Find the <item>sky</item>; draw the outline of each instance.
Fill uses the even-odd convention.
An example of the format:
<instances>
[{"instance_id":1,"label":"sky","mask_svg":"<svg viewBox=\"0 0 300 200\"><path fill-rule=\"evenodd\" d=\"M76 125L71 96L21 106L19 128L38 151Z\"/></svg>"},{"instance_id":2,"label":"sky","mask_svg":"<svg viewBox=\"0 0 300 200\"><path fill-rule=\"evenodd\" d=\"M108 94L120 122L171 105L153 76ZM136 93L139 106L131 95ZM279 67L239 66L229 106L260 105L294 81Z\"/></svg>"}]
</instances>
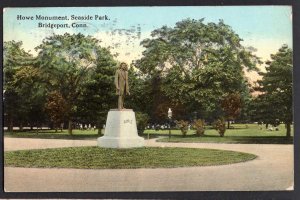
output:
<instances>
[{"instance_id":1,"label":"sky","mask_svg":"<svg viewBox=\"0 0 300 200\"><path fill-rule=\"evenodd\" d=\"M32 8L4 8L3 17L4 25L3 36L5 41L15 40L16 41L23 41L23 46L25 50L29 51L33 54L36 54L34 47L38 46L44 38L53 34L74 33L82 33L86 35L91 35L102 41L101 45L107 47L111 47L111 52L117 55L116 59L130 63L134 60L140 58L144 49L140 44L143 39L149 38L152 31L165 25L169 27L174 27L177 22L187 18L194 19L198 19L205 18L204 23L217 22L221 19L233 29L243 40L242 44L245 46L251 46L257 49L256 55L262 58L263 61L270 59L270 54L274 54L284 43L292 48L292 10L291 6L194 6L172 7L157 7L76 7ZM67 24L71 27L66 28L52 28L38 27L38 23ZM67 16L68 20L40 20L36 19L36 15L49 16ZM93 20L75 19L71 19L72 15L79 17L93 16ZM72 28L71 23L86 24L87 27ZM27 19L21 20L17 20L18 14L24 18L33 16L33 20ZM95 19L95 15L102 16L106 16L106 20L101 20ZM250 78L257 79L257 74L249 73Z\"/></svg>"}]
</instances>

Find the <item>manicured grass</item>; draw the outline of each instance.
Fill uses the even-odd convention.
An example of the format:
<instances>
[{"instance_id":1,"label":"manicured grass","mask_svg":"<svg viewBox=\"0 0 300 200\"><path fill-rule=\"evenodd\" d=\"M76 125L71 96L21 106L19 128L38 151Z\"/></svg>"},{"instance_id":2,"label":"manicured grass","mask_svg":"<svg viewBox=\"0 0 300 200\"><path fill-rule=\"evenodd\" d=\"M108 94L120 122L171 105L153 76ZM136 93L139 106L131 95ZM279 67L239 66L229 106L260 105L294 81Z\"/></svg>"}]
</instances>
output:
<instances>
[{"instance_id":1,"label":"manicured grass","mask_svg":"<svg viewBox=\"0 0 300 200\"><path fill-rule=\"evenodd\" d=\"M286 130L283 124L279 126L279 131L270 131L266 130L264 126L260 129L261 127L256 124L233 124L234 129L227 129L224 137L220 137L217 131L210 127L206 127L205 136L199 137L195 134L195 130L189 130L186 137L183 137L180 130L172 130L171 139L167 138L162 138L157 141L164 142L185 142L198 143L196 142L203 143L227 143L262 144L293 144L293 137L289 138L285 138ZM150 135L150 138L156 136L161 136L168 137L169 131L167 130L161 130L157 131L153 130L146 130L143 135ZM293 134L293 127L292 129L292 136Z\"/></svg>"},{"instance_id":2,"label":"manicured grass","mask_svg":"<svg viewBox=\"0 0 300 200\"><path fill-rule=\"evenodd\" d=\"M125 149L112 149L96 147L73 147L71 148L43 149L41 150L28 150L5 152L4 157L4 162L5 166L24 167L51 168L70 168L93 169L97 169L132 168L168 168L175 167L198 166L203 166L222 165L248 161L256 158L256 155L246 153L230 151L210 149L180 148L145 147L141 148Z\"/></svg>"},{"instance_id":3,"label":"manicured grass","mask_svg":"<svg viewBox=\"0 0 300 200\"><path fill-rule=\"evenodd\" d=\"M229 136L225 137L213 136L207 136L199 137L195 135L191 135L191 136L184 137L178 136L172 136L170 140L167 138L158 139L157 141L160 142L166 142L187 143L230 143L235 144L233 143L240 144L293 144L293 137L289 138L274 136L275 137L270 136L266 137L257 137L237 136Z\"/></svg>"},{"instance_id":4,"label":"manicured grass","mask_svg":"<svg viewBox=\"0 0 300 200\"><path fill-rule=\"evenodd\" d=\"M5 132L5 137L27 138L32 138L51 139L95 139L99 137L98 130L82 130L74 129L72 135L69 134L67 130L63 130L61 133L59 129L56 133L54 130L39 130L39 132L35 131L37 130L30 131L26 131L22 132L18 131L10 132Z\"/></svg>"},{"instance_id":5,"label":"manicured grass","mask_svg":"<svg viewBox=\"0 0 300 200\"><path fill-rule=\"evenodd\" d=\"M204 137L199 137L195 135L195 130L189 130L186 137L182 137L181 130L171 130L171 138L170 142L187 142L220 143L234 143L257 144L293 144L293 137L289 138L285 138L286 130L283 124L279 126L279 131L269 131L265 129L265 126L259 126L256 124L233 124L234 129L227 129L224 137L220 137L217 131L213 129L209 126L206 126L205 135ZM51 130L42 130L37 133L36 131L30 131L22 132L16 131L12 133L5 132L5 137L30 138L55 139L96 139L102 135L98 135L98 130L83 130L73 129L73 135L68 134L67 130L63 130L63 132ZM142 136L146 139L150 138L156 138L161 136L168 137L169 131L167 130L145 130ZM157 141L169 142L168 138L160 139ZM291 132L293 136L293 126Z\"/></svg>"}]
</instances>

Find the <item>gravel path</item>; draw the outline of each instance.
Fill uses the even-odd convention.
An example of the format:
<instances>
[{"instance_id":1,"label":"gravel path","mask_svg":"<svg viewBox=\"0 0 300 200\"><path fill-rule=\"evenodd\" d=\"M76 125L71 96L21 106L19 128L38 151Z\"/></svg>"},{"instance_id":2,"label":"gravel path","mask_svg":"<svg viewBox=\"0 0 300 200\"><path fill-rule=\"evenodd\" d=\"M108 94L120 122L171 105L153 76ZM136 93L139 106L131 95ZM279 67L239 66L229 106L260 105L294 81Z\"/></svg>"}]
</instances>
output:
<instances>
[{"instance_id":1,"label":"gravel path","mask_svg":"<svg viewBox=\"0 0 300 200\"><path fill-rule=\"evenodd\" d=\"M152 139L146 142L146 146L177 147L202 148L208 148L230 150L252 153L258 156L258 158L247 162L228 165L200 167L166 168L144 169L108 169L100 170L78 169L57 169L25 168L5 167L4 172L4 181L5 191L18 192L53 192L68 191L77 192L122 191L253 191L282 190L293 189L293 145L233 144L186 143L159 143ZM96 140L78 140L36 139L4 138L4 147L5 151L28 149L53 148L61 147L82 146L93 146L97 144Z\"/></svg>"}]
</instances>

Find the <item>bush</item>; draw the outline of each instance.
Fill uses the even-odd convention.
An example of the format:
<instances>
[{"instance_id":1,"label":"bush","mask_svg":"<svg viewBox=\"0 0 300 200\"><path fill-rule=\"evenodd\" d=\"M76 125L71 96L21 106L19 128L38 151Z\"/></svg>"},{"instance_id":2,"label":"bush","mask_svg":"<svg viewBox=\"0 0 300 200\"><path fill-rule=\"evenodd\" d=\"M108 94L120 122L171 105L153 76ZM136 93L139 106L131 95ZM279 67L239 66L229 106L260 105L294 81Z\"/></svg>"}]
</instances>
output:
<instances>
[{"instance_id":1,"label":"bush","mask_svg":"<svg viewBox=\"0 0 300 200\"><path fill-rule=\"evenodd\" d=\"M188 129L188 122L183 120L179 120L181 121L176 121L176 124L179 129L180 129L183 136L184 138L186 136Z\"/></svg>"},{"instance_id":2,"label":"bush","mask_svg":"<svg viewBox=\"0 0 300 200\"><path fill-rule=\"evenodd\" d=\"M144 131L146 126L147 126L149 120L149 116L146 113L136 112L136 117L137 127L138 133L139 135L143 134Z\"/></svg>"},{"instance_id":3,"label":"bush","mask_svg":"<svg viewBox=\"0 0 300 200\"><path fill-rule=\"evenodd\" d=\"M197 137L198 136L204 136L205 128L204 129L205 124L204 120L200 119L196 119L198 120L194 120L193 124L193 128L197 129L196 130Z\"/></svg>"},{"instance_id":4,"label":"bush","mask_svg":"<svg viewBox=\"0 0 300 200\"><path fill-rule=\"evenodd\" d=\"M213 126L219 133L221 137L223 137L226 130L226 127L225 120L222 118L217 120L213 123Z\"/></svg>"}]
</instances>

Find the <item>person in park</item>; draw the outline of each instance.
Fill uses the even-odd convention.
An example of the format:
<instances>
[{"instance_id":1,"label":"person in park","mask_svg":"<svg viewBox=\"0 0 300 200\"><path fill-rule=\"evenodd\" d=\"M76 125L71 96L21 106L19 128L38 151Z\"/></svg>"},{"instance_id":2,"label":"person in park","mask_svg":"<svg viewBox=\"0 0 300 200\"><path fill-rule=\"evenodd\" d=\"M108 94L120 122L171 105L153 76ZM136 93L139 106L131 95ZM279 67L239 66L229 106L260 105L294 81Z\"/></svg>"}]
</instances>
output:
<instances>
[{"instance_id":1,"label":"person in park","mask_svg":"<svg viewBox=\"0 0 300 200\"><path fill-rule=\"evenodd\" d=\"M117 70L116 69L115 78L116 93L118 96L118 109L124 109L124 99L125 95L130 95L129 91L128 78L128 68L126 63L122 62Z\"/></svg>"}]
</instances>

